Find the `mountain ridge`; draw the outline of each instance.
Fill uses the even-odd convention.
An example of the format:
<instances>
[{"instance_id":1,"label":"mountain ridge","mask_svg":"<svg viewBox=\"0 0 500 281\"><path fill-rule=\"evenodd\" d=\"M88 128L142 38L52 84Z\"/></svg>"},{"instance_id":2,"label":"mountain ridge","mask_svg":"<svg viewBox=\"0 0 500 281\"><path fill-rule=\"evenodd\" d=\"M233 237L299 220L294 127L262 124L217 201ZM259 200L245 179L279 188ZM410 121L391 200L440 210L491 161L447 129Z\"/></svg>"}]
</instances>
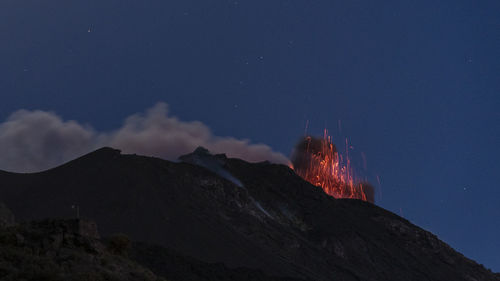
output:
<instances>
[{"instance_id":1,"label":"mountain ridge","mask_svg":"<svg viewBox=\"0 0 500 281\"><path fill-rule=\"evenodd\" d=\"M287 166L265 162L249 163L239 159L221 158L219 166L241 182L241 186L207 168L189 163L173 162L151 157L121 154L119 150L102 148L56 168L34 174L0 173L0 196L20 219L38 219L46 217L73 217L75 212L69 206L79 204L82 214L96 219L104 234L121 232L129 234L134 240L155 243L207 262L221 262L230 267L246 267L258 269L270 275L327 280L498 280L497 275L461 255L435 236L400 217L373 204L357 200L335 199L327 195L320 189L304 181Z\"/></svg>"}]
</instances>

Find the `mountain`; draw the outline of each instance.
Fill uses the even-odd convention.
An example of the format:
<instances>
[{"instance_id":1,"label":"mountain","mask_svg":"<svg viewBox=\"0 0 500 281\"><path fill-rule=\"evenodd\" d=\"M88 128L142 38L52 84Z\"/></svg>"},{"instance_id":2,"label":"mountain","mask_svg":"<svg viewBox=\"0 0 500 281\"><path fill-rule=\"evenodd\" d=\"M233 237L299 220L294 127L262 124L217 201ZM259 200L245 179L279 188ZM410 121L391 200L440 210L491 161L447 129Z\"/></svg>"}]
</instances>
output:
<instances>
[{"instance_id":1,"label":"mountain","mask_svg":"<svg viewBox=\"0 0 500 281\"><path fill-rule=\"evenodd\" d=\"M237 159L230 159L222 155L210 155L206 150L198 149L192 154L181 157L182 162L171 162L156 158L133 155L122 155L118 150L103 148L54 169L34 174L19 174L0 172L0 198L20 220L38 220L46 218L74 218L76 205L81 215L96 220L102 235L107 236L117 233L125 233L133 239L157 247L134 251L136 260L161 276L166 276L176 270L160 273L168 264L169 253L175 252L182 256L180 264L201 264L213 270L214 263L223 264L223 272L244 268L264 275L316 280L458 280L477 281L500 280L500 277L457 252L433 235L402 218L373 204L357 200L335 199L302 179L286 166L266 162L250 163Z\"/></svg>"},{"instance_id":2,"label":"mountain","mask_svg":"<svg viewBox=\"0 0 500 281\"><path fill-rule=\"evenodd\" d=\"M132 243L126 235L120 234L101 239L94 221L82 219L45 219L47 220L25 222L18 224L11 220L6 224L0 225L0 280L13 281L23 280L32 281L167 281L160 276L169 276L168 280L185 281L233 280L250 281L301 281L298 279L274 277L267 275L261 271L245 268L230 269L222 264L209 264L183 255L170 249L144 243ZM13 218L11 213L1 212L0 218ZM4 211L8 209L4 205L0 205ZM155 275L148 267L152 269L159 274Z\"/></svg>"}]
</instances>

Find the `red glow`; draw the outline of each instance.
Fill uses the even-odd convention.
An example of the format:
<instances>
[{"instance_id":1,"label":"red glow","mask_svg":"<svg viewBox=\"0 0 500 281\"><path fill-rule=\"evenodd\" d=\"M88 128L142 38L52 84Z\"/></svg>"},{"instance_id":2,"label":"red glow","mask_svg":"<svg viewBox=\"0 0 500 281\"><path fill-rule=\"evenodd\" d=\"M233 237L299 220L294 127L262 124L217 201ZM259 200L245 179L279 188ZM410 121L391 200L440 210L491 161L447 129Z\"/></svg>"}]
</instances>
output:
<instances>
[{"instance_id":1,"label":"red glow","mask_svg":"<svg viewBox=\"0 0 500 281\"><path fill-rule=\"evenodd\" d=\"M363 184L355 182L354 174L352 170L349 154L349 144L346 138L346 147L345 156L337 152L331 138L325 130L323 139L321 141L321 146L319 150L313 151L310 147L312 137L306 137L307 144L306 153L308 154L306 167L301 169L294 169L297 174L312 184L322 188L324 192L336 198L345 198L358 199L367 201L367 194L364 190Z\"/></svg>"}]
</instances>

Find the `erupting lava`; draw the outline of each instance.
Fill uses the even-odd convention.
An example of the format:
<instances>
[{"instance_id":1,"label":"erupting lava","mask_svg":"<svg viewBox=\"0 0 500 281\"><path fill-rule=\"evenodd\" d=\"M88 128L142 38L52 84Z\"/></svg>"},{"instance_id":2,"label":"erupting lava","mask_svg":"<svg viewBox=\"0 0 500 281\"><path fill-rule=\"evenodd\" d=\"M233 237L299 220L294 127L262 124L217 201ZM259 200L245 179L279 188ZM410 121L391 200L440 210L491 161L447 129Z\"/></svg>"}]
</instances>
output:
<instances>
[{"instance_id":1,"label":"erupting lava","mask_svg":"<svg viewBox=\"0 0 500 281\"><path fill-rule=\"evenodd\" d=\"M351 166L349 155L347 139L346 142L346 153L345 158L338 152L330 137L325 129L324 137L321 139L308 136L299 142L296 147L292 157L293 169L300 176L312 184L322 188L324 192L336 198L347 198L358 199L366 201L374 202L374 194L373 187L365 183L355 182L354 175Z\"/></svg>"}]
</instances>

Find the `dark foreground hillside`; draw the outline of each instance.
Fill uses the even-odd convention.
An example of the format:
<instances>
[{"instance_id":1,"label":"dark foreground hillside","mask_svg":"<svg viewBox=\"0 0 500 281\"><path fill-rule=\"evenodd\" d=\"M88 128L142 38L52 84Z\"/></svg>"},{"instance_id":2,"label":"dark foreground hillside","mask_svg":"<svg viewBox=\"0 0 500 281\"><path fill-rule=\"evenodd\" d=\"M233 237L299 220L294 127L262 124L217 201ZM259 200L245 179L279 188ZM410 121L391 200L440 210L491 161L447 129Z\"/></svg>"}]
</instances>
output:
<instances>
[{"instance_id":1,"label":"dark foreground hillside","mask_svg":"<svg viewBox=\"0 0 500 281\"><path fill-rule=\"evenodd\" d=\"M160 270L180 260L176 259L168 261L171 250L188 260L192 257L202 263L218 263L224 270L243 266L258 276L281 276L317 280L458 280L477 281L500 280L497 275L459 254L432 234L417 227L400 217L372 204L356 200L336 200L303 180L286 166L267 163L249 163L236 159L228 159L222 155L212 156L201 150L182 158L184 162L175 163L155 158L121 154L116 150L104 148L57 168L37 174L15 174L0 172L0 197L13 211L20 220L75 217L73 205L78 205L83 216L95 219L103 236L124 232L134 240L163 246L168 249L142 247L131 252L132 257L162 277ZM228 280L227 275L211 280Z\"/></svg>"},{"instance_id":2,"label":"dark foreground hillside","mask_svg":"<svg viewBox=\"0 0 500 281\"><path fill-rule=\"evenodd\" d=\"M230 269L222 264L213 264L205 263L189 257L185 257L174 250L164 248L160 246L143 243L132 243L125 234L116 234L101 240L96 225L93 221L81 219L48 219L40 221L31 221L18 224L14 222L13 216L5 206L0 203L0 280L13 281L162 281L170 280L181 281L235 280L246 281L304 281L299 279L271 277L258 270L243 268Z\"/></svg>"},{"instance_id":3,"label":"dark foreground hillside","mask_svg":"<svg viewBox=\"0 0 500 281\"><path fill-rule=\"evenodd\" d=\"M0 227L0 280L17 281L106 281L165 281L165 279L158 277L146 268L132 261L112 247L103 243L91 233L81 233L82 227L95 226L92 222L77 220L45 220L4 227Z\"/></svg>"}]
</instances>

